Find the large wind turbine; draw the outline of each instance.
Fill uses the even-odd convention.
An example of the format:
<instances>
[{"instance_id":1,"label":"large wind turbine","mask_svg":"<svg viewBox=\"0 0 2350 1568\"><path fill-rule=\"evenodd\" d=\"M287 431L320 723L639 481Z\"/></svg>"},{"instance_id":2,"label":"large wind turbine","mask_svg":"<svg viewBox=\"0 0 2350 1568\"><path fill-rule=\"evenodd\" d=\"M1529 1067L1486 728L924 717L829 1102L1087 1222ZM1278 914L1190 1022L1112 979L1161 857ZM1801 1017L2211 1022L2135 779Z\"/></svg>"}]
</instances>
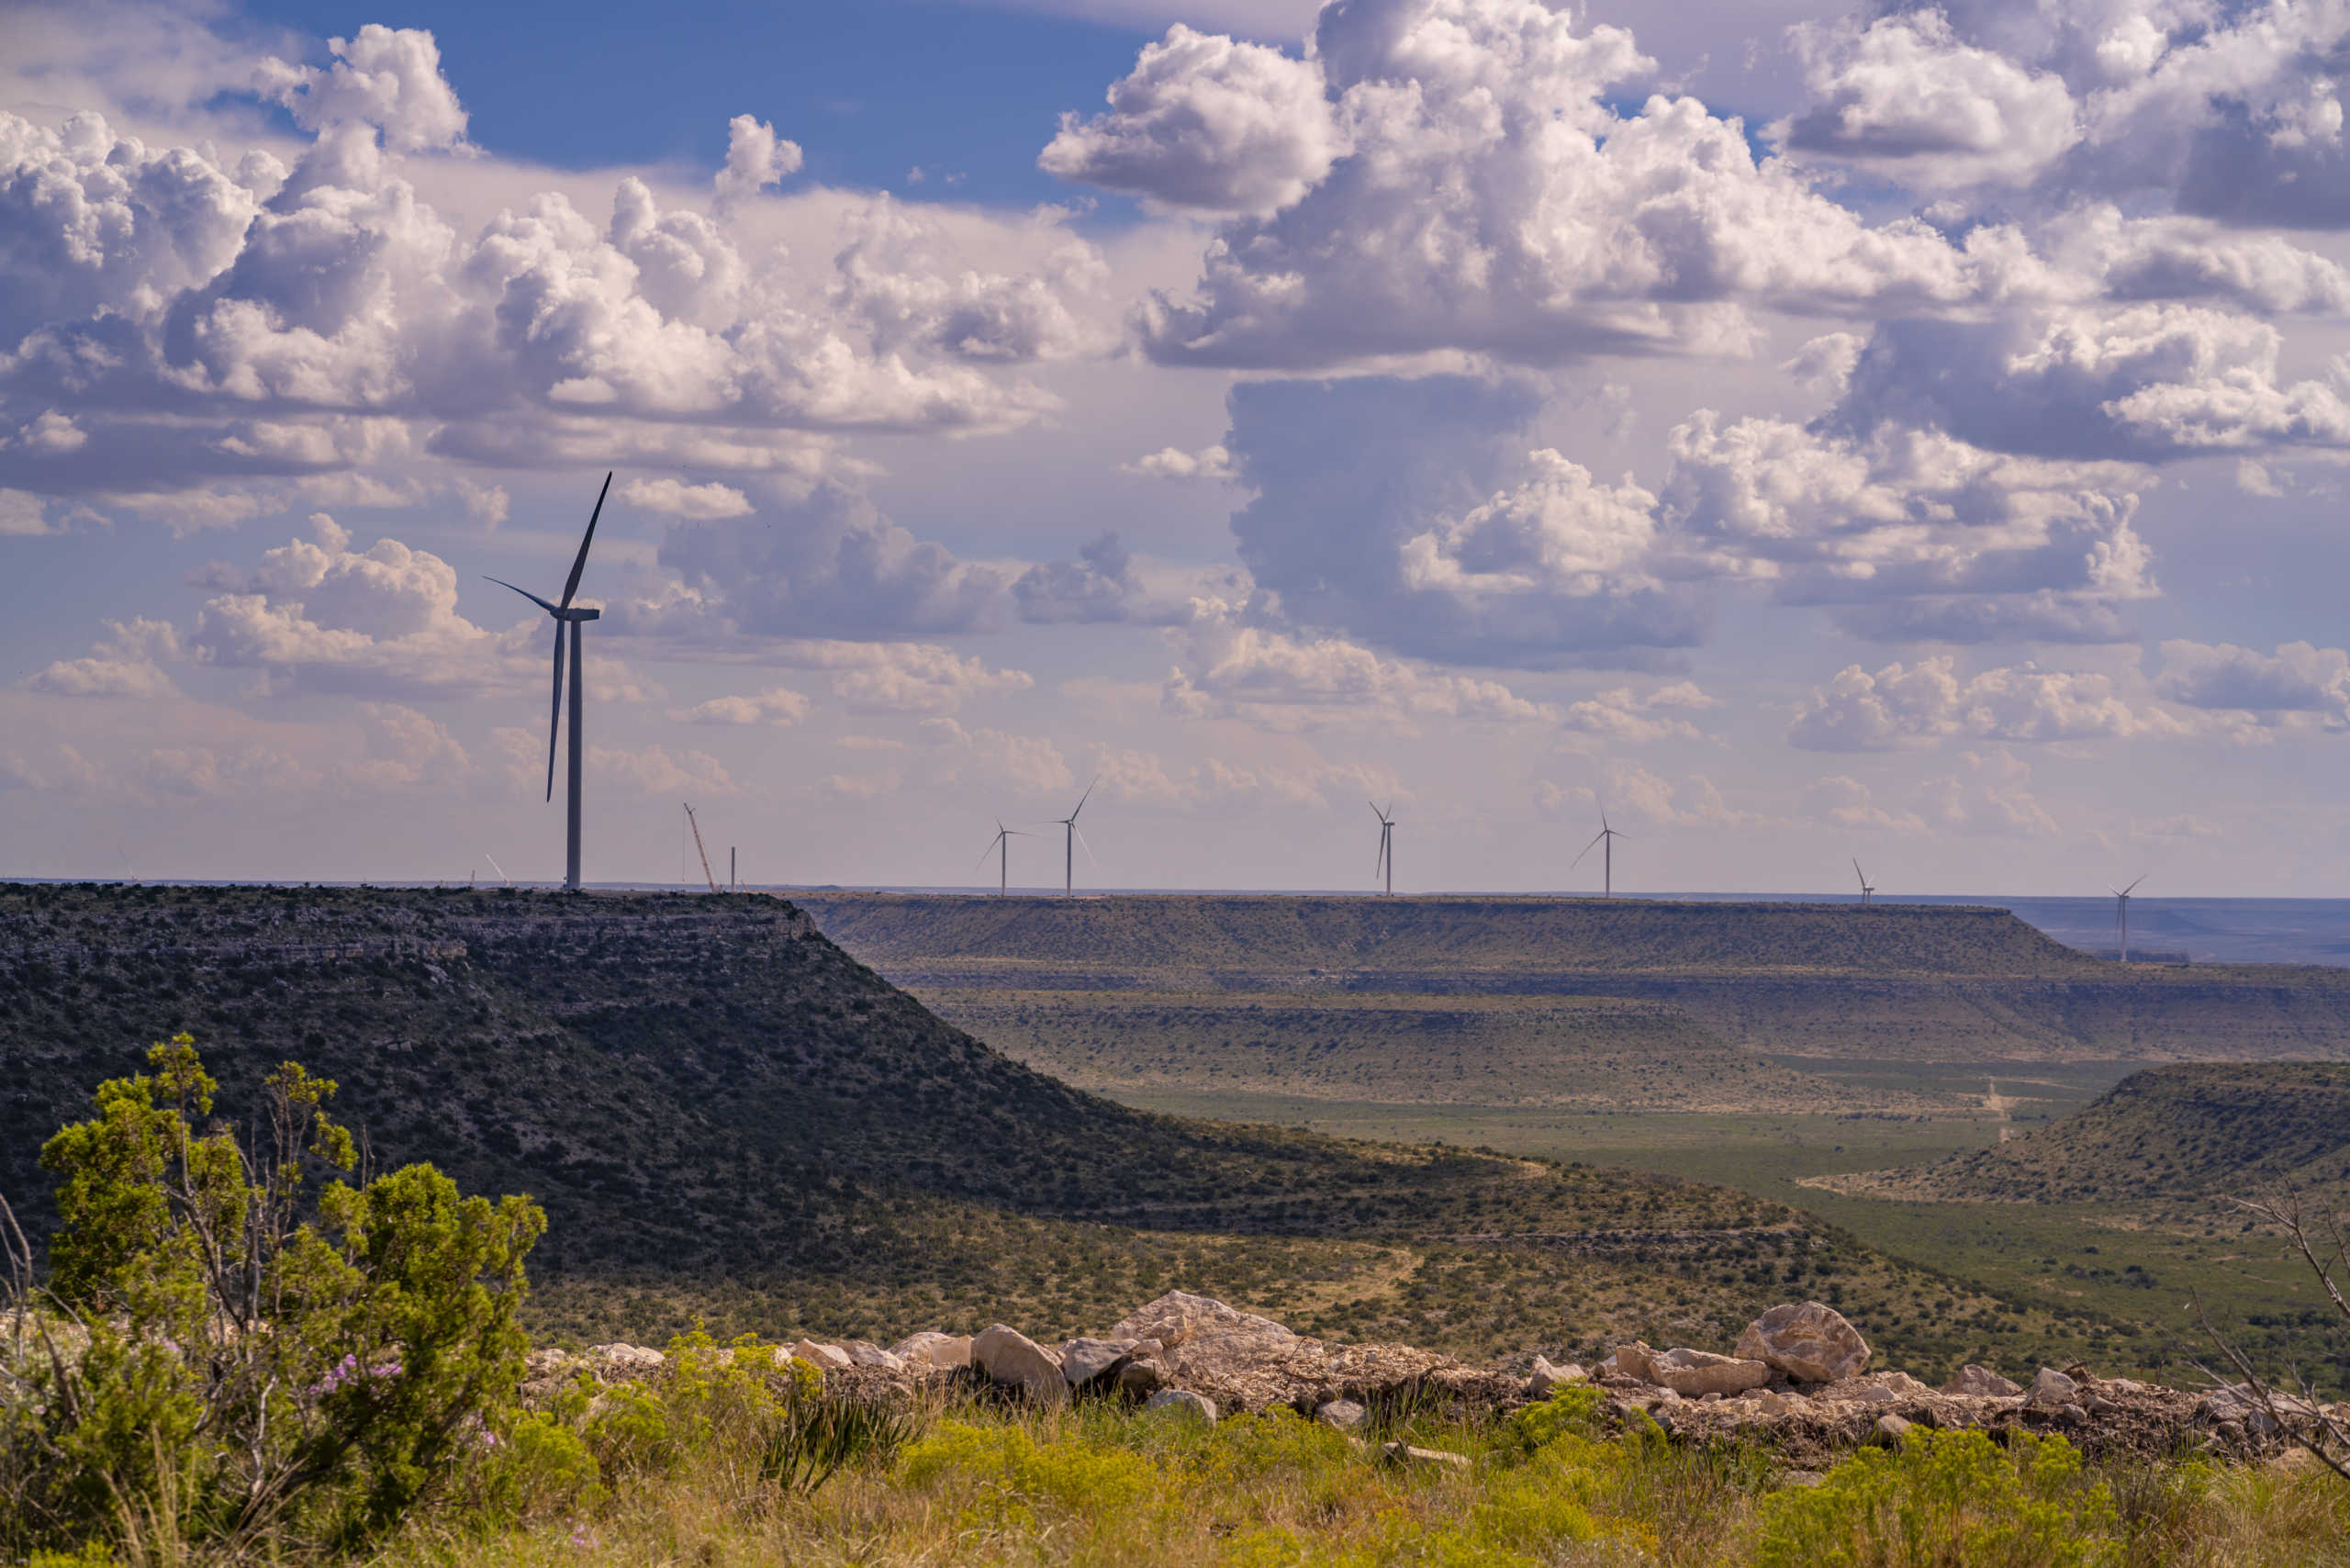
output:
<instances>
[{"instance_id":1,"label":"large wind turbine","mask_svg":"<svg viewBox=\"0 0 2350 1568\"><path fill-rule=\"evenodd\" d=\"M1012 836L1031 836L1026 832L1006 828L999 819L997 824L998 832L979 858L981 865L990 854L999 854L1001 857L1000 877L1000 896L1008 890L1008 839Z\"/></svg>"},{"instance_id":2,"label":"large wind turbine","mask_svg":"<svg viewBox=\"0 0 2350 1568\"><path fill-rule=\"evenodd\" d=\"M1053 820L1065 827L1065 896L1073 896L1073 856L1075 845L1083 838L1076 826L1077 820L1090 796L1091 790L1098 781L1098 778L1091 782L1069 818ZM1090 857L1091 853L1088 844Z\"/></svg>"},{"instance_id":3,"label":"large wind turbine","mask_svg":"<svg viewBox=\"0 0 2350 1568\"><path fill-rule=\"evenodd\" d=\"M1615 838L1626 836L1610 826L1606 816L1603 804L1601 811L1603 825L1601 830L1571 864L1571 869L1587 856L1590 848L1595 846L1603 846L1604 883L1604 896L1612 899L1612 843Z\"/></svg>"},{"instance_id":4,"label":"large wind turbine","mask_svg":"<svg viewBox=\"0 0 2350 1568\"><path fill-rule=\"evenodd\" d=\"M599 610L573 607L598 521L613 476L608 472L565 585L560 603L552 603L501 579L487 579L508 588L545 610L556 624L546 800L552 801L556 736L563 717L566 628L571 644L565 890L576 892L581 884L581 806L584 741L580 717L584 693L584 649L580 644L583 623L599 618Z\"/></svg>"},{"instance_id":5,"label":"large wind turbine","mask_svg":"<svg viewBox=\"0 0 2350 1568\"><path fill-rule=\"evenodd\" d=\"M2126 888L2109 889L2117 899L2117 924L2120 935L2120 962L2128 963L2128 926L2127 923L2129 901L2135 888L2146 879L2144 873Z\"/></svg>"},{"instance_id":6,"label":"large wind turbine","mask_svg":"<svg viewBox=\"0 0 2350 1568\"><path fill-rule=\"evenodd\" d=\"M1855 857L1852 862L1859 882L1862 902L1864 907L1870 904L1875 889L1866 881L1865 875Z\"/></svg>"},{"instance_id":7,"label":"large wind turbine","mask_svg":"<svg viewBox=\"0 0 2350 1568\"><path fill-rule=\"evenodd\" d=\"M1385 879L1385 895L1393 895L1393 832L1394 821L1390 814L1391 808L1382 808L1372 802L1371 806L1381 823L1379 846L1374 867L1374 877L1379 876L1383 868Z\"/></svg>"}]
</instances>

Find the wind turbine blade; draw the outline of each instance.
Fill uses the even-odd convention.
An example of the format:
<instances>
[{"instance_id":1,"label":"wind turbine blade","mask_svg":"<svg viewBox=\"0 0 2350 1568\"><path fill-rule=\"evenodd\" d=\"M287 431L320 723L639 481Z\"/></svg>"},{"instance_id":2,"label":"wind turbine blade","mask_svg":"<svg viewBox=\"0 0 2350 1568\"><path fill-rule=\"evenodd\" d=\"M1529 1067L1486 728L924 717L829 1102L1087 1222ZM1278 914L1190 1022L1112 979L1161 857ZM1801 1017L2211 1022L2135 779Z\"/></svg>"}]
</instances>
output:
<instances>
[{"instance_id":1,"label":"wind turbine blade","mask_svg":"<svg viewBox=\"0 0 2350 1568\"><path fill-rule=\"evenodd\" d=\"M1608 834L1608 830L1604 830L1586 845L1571 864L1571 869L1588 855L1590 849L1598 846Z\"/></svg>"},{"instance_id":2,"label":"wind turbine blade","mask_svg":"<svg viewBox=\"0 0 2350 1568\"><path fill-rule=\"evenodd\" d=\"M488 580L500 586L505 586L553 614L557 612L557 607L533 594L502 579L486 577L484 580Z\"/></svg>"},{"instance_id":3,"label":"wind turbine blade","mask_svg":"<svg viewBox=\"0 0 2350 1568\"><path fill-rule=\"evenodd\" d=\"M1090 798L1091 789L1098 785L1098 776L1090 783L1067 822L1073 824L1082 810L1083 806Z\"/></svg>"},{"instance_id":4,"label":"wind turbine blade","mask_svg":"<svg viewBox=\"0 0 2350 1568\"><path fill-rule=\"evenodd\" d=\"M546 800L551 801L555 765L557 736L560 724L565 667L566 622L559 618L555 622L555 636L553 665L554 673L546 793Z\"/></svg>"},{"instance_id":5,"label":"wind turbine blade","mask_svg":"<svg viewBox=\"0 0 2350 1568\"><path fill-rule=\"evenodd\" d=\"M1865 875L1855 857L1852 862L1856 874L1856 878L1862 887L1866 888Z\"/></svg>"},{"instance_id":6,"label":"wind turbine blade","mask_svg":"<svg viewBox=\"0 0 2350 1568\"><path fill-rule=\"evenodd\" d=\"M1090 864L1098 867L1098 860L1080 830L1076 829L1072 819L1071 829L1079 845L1086 849Z\"/></svg>"},{"instance_id":7,"label":"wind turbine blade","mask_svg":"<svg viewBox=\"0 0 2350 1568\"><path fill-rule=\"evenodd\" d=\"M1367 801L1367 806L1373 811L1375 816L1384 824L1387 820L1385 815L1375 803Z\"/></svg>"},{"instance_id":8,"label":"wind turbine blade","mask_svg":"<svg viewBox=\"0 0 2350 1568\"><path fill-rule=\"evenodd\" d=\"M569 608L580 582L598 521L613 476L611 473L608 472L565 586L561 603L563 608Z\"/></svg>"},{"instance_id":9,"label":"wind turbine blade","mask_svg":"<svg viewBox=\"0 0 2350 1568\"><path fill-rule=\"evenodd\" d=\"M2138 879L2132 881L2127 888L2121 890L2121 896L2126 896L2134 891L2135 887L2144 880L2152 873L2143 874Z\"/></svg>"}]
</instances>

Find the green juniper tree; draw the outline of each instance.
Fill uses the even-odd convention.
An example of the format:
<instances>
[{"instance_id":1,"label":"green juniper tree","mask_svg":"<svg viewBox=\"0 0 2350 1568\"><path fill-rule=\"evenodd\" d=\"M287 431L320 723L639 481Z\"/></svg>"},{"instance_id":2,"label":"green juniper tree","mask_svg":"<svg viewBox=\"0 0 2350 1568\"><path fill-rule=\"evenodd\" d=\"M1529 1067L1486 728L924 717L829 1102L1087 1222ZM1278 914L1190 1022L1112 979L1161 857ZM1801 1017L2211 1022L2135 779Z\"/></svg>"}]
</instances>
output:
<instances>
[{"instance_id":1,"label":"green juniper tree","mask_svg":"<svg viewBox=\"0 0 2350 1568\"><path fill-rule=\"evenodd\" d=\"M431 1165L413 1165L352 1186L352 1138L325 1110L337 1086L286 1062L266 1078L264 1123L252 1139L211 1119L217 1086L185 1035L150 1049L147 1072L100 1084L92 1118L64 1127L42 1148L42 1165L57 1175L59 1221L44 1284L4 1203L14 1276L0 1349L0 1556L105 1544L138 1559L354 1543L384 1531L479 1452L497 1445L509 1418L528 1345L513 1318L526 1289L523 1260L545 1223L528 1199L467 1197Z\"/></svg>"}]
</instances>

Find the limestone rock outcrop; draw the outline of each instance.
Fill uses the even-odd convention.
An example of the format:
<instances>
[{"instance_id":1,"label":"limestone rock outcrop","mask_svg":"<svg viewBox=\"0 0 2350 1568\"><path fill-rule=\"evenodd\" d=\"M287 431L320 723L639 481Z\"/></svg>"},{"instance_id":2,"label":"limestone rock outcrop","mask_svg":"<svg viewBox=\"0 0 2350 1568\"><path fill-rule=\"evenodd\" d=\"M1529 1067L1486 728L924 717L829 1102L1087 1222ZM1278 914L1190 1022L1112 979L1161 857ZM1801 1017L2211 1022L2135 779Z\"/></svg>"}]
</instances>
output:
<instances>
[{"instance_id":1,"label":"limestone rock outcrop","mask_svg":"<svg viewBox=\"0 0 2350 1568\"><path fill-rule=\"evenodd\" d=\"M1064 1342L1058 1350L1066 1382L1073 1388L1082 1387L1117 1371L1121 1364L1138 1355L1152 1355L1161 1349L1157 1341L1147 1339L1078 1338Z\"/></svg>"},{"instance_id":2,"label":"limestone rock outcrop","mask_svg":"<svg viewBox=\"0 0 2350 1568\"><path fill-rule=\"evenodd\" d=\"M2013 1397L2024 1393L2020 1385L1989 1369L1974 1362L1961 1367L1958 1372L1939 1391L1946 1394L1983 1397Z\"/></svg>"},{"instance_id":3,"label":"limestone rock outcrop","mask_svg":"<svg viewBox=\"0 0 2350 1568\"><path fill-rule=\"evenodd\" d=\"M1309 1410L1332 1398L1358 1399L1410 1384L1438 1394L1491 1383L1514 1394L1524 1386L1518 1380L1472 1369L1449 1356L1395 1345L1332 1345L1296 1333L1277 1322L1191 1293L1171 1292L1137 1309L1103 1337L1107 1341L1158 1341L1158 1353L1129 1363L1128 1371L1155 1364L1165 1384L1203 1394L1225 1409L1259 1409L1277 1403Z\"/></svg>"},{"instance_id":4,"label":"limestone rock outcrop","mask_svg":"<svg viewBox=\"0 0 2350 1568\"><path fill-rule=\"evenodd\" d=\"M1651 1384L1667 1388L1686 1398L1698 1398L1708 1394L1728 1395L1762 1385L1770 1380L1772 1368L1760 1360L1735 1358L1684 1348L1658 1351L1639 1341L1619 1348L1613 1353L1620 1373Z\"/></svg>"}]
</instances>

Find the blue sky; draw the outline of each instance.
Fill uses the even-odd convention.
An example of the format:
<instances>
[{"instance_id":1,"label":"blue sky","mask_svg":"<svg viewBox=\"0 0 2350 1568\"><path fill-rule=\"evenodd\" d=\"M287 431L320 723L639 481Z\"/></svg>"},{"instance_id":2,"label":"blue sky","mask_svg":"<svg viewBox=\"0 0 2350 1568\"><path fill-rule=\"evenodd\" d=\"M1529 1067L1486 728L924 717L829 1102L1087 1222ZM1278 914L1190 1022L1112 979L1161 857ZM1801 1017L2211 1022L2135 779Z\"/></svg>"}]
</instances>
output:
<instances>
[{"instance_id":1,"label":"blue sky","mask_svg":"<svg viewBox=\"0 0 2350 1568\"><path fill-rule=\"evenodd\" d=\"M1158 29L972 5L866 0L855 5L741 4L652 7L605 4L487 6L428 0L400 8L397 25L431 30L446 54L467 62L470 138L498 154L576 170L658 160L714 168L727 151L725 117L711 112L712 103L791 127L807 151L804 176L829 184L902 191L916 166L963 199L995 204L1068 202L1075 193L1035 169L1035 155L1066 108L1091 112ZM251 17L324 39L353 26L349 6L280 3L248 6Z\"/></svg>"},{"instance_id":2,"label":"blue sky","mask_svg":"<svg viewBox=\"0 0 2350 1568\"><path fill-rule=\"evenodd\" d=\"M2350 715L2339 475L2350 444L2350 159L2328 58L2350 23L2240 0L2199 30L2148 0L1881 16L1811 0L1555 9L1539 0L1073 0L957 5L331 8L116 1L11 8L0 33L0 871L402 879L558 868L561 813L543 801L544 629L486 575L556 587L603 469L620 472L590 573L590 877L676 877L687 798L762 879L931 884L965 876L993 824L1057 816L1092 778L1099 886L1369 886L1366 796L1397 800L1407 885L1569 889L1601 803L1632 833L1618 883L1637 890L1835 888L1856 853L1888 890L2071 892L2151 870L2173 892L2328 894L2350 824L2335 778Z\"/></svg>"}]
</instances>

